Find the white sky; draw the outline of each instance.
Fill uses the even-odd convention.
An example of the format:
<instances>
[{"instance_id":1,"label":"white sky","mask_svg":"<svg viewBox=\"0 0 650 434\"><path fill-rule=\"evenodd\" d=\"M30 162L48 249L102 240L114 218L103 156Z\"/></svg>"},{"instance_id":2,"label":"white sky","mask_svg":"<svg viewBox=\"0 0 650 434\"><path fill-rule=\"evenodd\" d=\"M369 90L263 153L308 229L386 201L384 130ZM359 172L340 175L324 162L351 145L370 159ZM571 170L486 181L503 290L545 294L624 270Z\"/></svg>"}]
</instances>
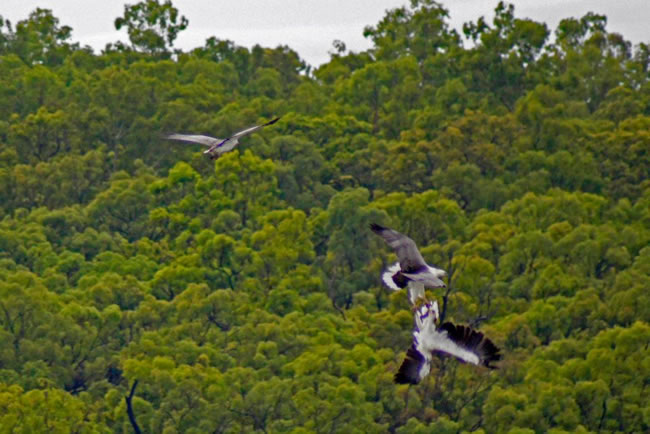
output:
<instances>
[{"instance_id":1,"label":"white sky","mask_svg":"<svg viewBox=\"0 0 650 434\"><path fill-rule=\"evenodd\" d=\"M362 36L364 26L377 24L386 10L407 4L410 0L172 0L173 5L189 20L188 28L179 34L174 46L186 50L204 45L206 39L211 36L234 41L238 45L250 47L257 43L269 47L288 45L310 64L316 66L328 61L333 39L339 39L345 42L349 50L360 51L369 48L372 44ZM25 18L37 7L51 9L62 25L67 25L73 28L72 41L91 46L98 52L109 42L128 41L125 31L117 32L114 27L114 19L122 15L125 3L133 4L140 0L123 1L119 0L0 0L0 14L14 25ZM515 17L528 18L547 23L552 32L561 18L580 17L590 11L606 15L608 19L608 30L620 33L633 43L650 42L650 0L510 0L515 6ZM474 21L482 15L491 21L498 0L442 0L443 5L451 12L450 26L460 31L464 22Z\"/></svg>"}]
</instances>

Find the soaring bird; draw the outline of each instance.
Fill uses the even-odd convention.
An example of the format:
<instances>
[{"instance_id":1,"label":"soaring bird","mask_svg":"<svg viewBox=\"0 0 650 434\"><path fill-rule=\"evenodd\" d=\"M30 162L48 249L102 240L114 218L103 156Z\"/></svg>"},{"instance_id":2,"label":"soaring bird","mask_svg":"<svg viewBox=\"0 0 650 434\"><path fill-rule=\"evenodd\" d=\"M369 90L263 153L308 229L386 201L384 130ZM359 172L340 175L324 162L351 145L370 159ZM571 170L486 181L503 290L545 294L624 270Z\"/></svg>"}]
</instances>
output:
<instances>
[{"instance_id":1,"label":"soaring bird","mask_svg":"<svg viewBox=\"0 0 650 434\"><path fill-rule=\"evenodd\" d=\"M426 299L425 294L425 287L437 288L446 286L441 279L446 275L445 271L426 264L415 243L412 239L394 230L373 223L369 226L373 232L383 237L386 242L395 250L398 258L398 262L391 265L387 269L382 275L383 282L390 288L394 290L398 290L408 286L409 290L409 299L414 306L418 298Z\"/></svg>"},{"instance_id":2,"label":"soaring bird","mask_svg":"<svg viewBox=\"0 0 650 434\"><path fill-rule=\"evenodd\" d=\"M216 138L208 136L201 135L172 134L166 137L169 139L197 143L198 143L209 148L203 153L209 155L212 160L216 159L223 154L233 149L238 144L241 137L245 136L274 123L278 121L281 117L278 117L266 123L251 127L240 131L225 139Z\"/></svg>"},{"instance_id":3,"label":"soaring bird","mask_svg":"<svg viewBox=\"0 0 650 434\"><path fill-rule=\"evenodd\" d=\"M394 378L395 382L401 384L417 384L429 374L433 355L452 356L462 362L477 365L481 365L491 369L495 369L491 362L501 360L502 356L498 347L481 333L463 325L455 325L449 322L436 326L439 317L437 301L432 303L427 303L418 308L415 313L415 328L413 334L413 342L407 351L406 356Z\"/></svg>"}]
</instances>

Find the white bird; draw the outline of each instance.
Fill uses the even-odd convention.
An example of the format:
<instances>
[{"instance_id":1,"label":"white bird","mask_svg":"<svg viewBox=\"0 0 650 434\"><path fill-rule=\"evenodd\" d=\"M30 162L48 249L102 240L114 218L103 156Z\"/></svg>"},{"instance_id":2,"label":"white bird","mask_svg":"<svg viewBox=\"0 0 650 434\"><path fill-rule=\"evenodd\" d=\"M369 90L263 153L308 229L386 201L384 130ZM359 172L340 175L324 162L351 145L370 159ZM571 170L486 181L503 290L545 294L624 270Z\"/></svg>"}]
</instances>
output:
<instances>
[{"instance_id":1,"label":"white bird","mask_svg":"<svg viewBox=\"0 0 650 434\"><path fill-rule=\"evenodd\" d=\"M425 287L437 288L446 286L442 279L447 273L443 270L426 264L415 243L412 239L394 230L372 223L370 227L372 231L381 236L396 252L398 261L387 268L382 275L383 282L390 288L394 290L402 289L408 286L409 290L409 299L414 306L418 298L425 298Z\"/></svg>"},{"instance_id":2,"label":"white bird","mask_svg":"<svg viewBox=\"0 0 650 434\"><path fill-rule=\"evenodd\" d=\"M208 136L201 135L172 134L166 137L169 139L197 143L209 148L203 152L211 157L209 159L216 159L224 153L229 151L235 148L239 142L240 138L256 131L266 126L273 124L281 118L278 117L264 124L251 127L240 131L225 139L216 138Z\"/></svg>"},{"instance_id":3,"label":"white bird","mask_svg":"<svg viewBox=\"0 0 650 434\"><path fill-rule=\"evenodd\" d=\"M413 342L407 351L406 356L394 378L395 382L399 384L417 384L429 374L434 353L438 355L453 356L461 362L484 366L491 369L496 369L490 363L501 359L500 349L481 333L466 326L455 325L447 321L437 328L436 324L439 318L438 304L434 301L433 303L426 303L415 311L415 327L413 333Z\"/></svg>"}]
</instances>

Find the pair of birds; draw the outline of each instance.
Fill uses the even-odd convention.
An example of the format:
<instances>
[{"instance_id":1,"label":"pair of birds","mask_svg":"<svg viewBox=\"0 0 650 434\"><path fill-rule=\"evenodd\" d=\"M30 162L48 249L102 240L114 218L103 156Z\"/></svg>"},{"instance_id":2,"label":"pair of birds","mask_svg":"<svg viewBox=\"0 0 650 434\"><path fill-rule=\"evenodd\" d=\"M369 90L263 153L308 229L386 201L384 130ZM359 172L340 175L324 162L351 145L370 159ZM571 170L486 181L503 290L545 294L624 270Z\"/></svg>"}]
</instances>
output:
<instances>
[{"instance_id":1,"label":"pair of birds","mask_svg":"<svg viewBox=\"0 0 650 434\"><path fill-rule=\"evenodd\" d=\"M209 148L203 152L213 160L218 158L223 154L235 148L239 142L239 139L272 124L276 123L280 118L280 116L268 122L263 124L250 127L235 133L227 138L223 139L202 135L178 134L172 134L167 136L168 139L176 140L200 144Z\"/></svg>"},{"instance_id":2,"label":"pair of birds","mask_svg":"<svg viewBox=\"0 0 650 434\"><path fill-rule=\"evenodd\" d=\"M417 384L430 373L433 355L446 355L454 357L462 362L483 366L494 369L491 363L502 358L498 347L481 333L466 326L445 322L438 325L440 318L437 301L429 302L425 294L425 287L437 288L446 287L442 279L446 275L445 271L426 264L415 243L412 239L394 230L373 223L369 226L373 232L381 236L397 254L398 262L388 267L382 275L382 281L390 288L396 291L407 287L409 300L414 307L414 321L413 342L407 351L406 356L394 378L395 382L401 384ZM424 303L418 307L418 300L423 299Z\"/></svg>"}]
</instances>

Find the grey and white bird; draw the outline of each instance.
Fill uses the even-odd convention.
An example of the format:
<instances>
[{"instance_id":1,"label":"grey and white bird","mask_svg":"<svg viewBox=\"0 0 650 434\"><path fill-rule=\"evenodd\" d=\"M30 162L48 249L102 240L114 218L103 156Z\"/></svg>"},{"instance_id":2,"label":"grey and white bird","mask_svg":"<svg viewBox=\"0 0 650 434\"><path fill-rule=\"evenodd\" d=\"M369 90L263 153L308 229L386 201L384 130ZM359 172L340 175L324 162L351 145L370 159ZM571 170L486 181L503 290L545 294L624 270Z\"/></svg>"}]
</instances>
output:
<instances>
[{"instance_id":1,"label":"grey and white bird","mask_svg":"<svg viewBox=\"0 0 650 434\"><path fill-rule=\"evenodd\" d=\"M415 311L415 325L413 333L413 342L407 351L405 358L394 377L394 381L399 384L417 384L429 374L432 361L434 355L456 357L460 362L483 366L492 369L497 368L490 363L503 359L499 348L482 333L474 330L467 326L457 325L447 322L437 327L439 316L437 301L432 303L425 303Z\"/></svg>"},{"instance_id":2,"label":"grey and white bird","mask_svg":"<svg viewBox=\"0 0 650 434\"><path fill-rule=\"evenodd\" d=\"M195 143L208 147L209 148L203 152L213 160L219 158L222 154L232 150L237 146L241 137L248 135L263 128L264 127L276 123L281 117L277 117L269 122L242 130L225 139L216 138L208 136L202 135L172 134L166 137L169 139Z\"/></svg>"},{"instance_id":3,"label":"grey and white bird","mask_svg":"<svg viewBox=\"0 0 650 434\"><path fill-rule=\"evenodd\" d=\"M446 287L445 283L441 280L447 273L443 270L426 264L415 243L412 239L392 229L373 223L369 226L373 232L383 237L386 242L395 250L399 261L391 265L382 273L382 280L390 289L397 290L409 287L409 299L414 306L418 298L426 299L425 294L425 287L435 288Z\"/></svg>"}]
</instances>

